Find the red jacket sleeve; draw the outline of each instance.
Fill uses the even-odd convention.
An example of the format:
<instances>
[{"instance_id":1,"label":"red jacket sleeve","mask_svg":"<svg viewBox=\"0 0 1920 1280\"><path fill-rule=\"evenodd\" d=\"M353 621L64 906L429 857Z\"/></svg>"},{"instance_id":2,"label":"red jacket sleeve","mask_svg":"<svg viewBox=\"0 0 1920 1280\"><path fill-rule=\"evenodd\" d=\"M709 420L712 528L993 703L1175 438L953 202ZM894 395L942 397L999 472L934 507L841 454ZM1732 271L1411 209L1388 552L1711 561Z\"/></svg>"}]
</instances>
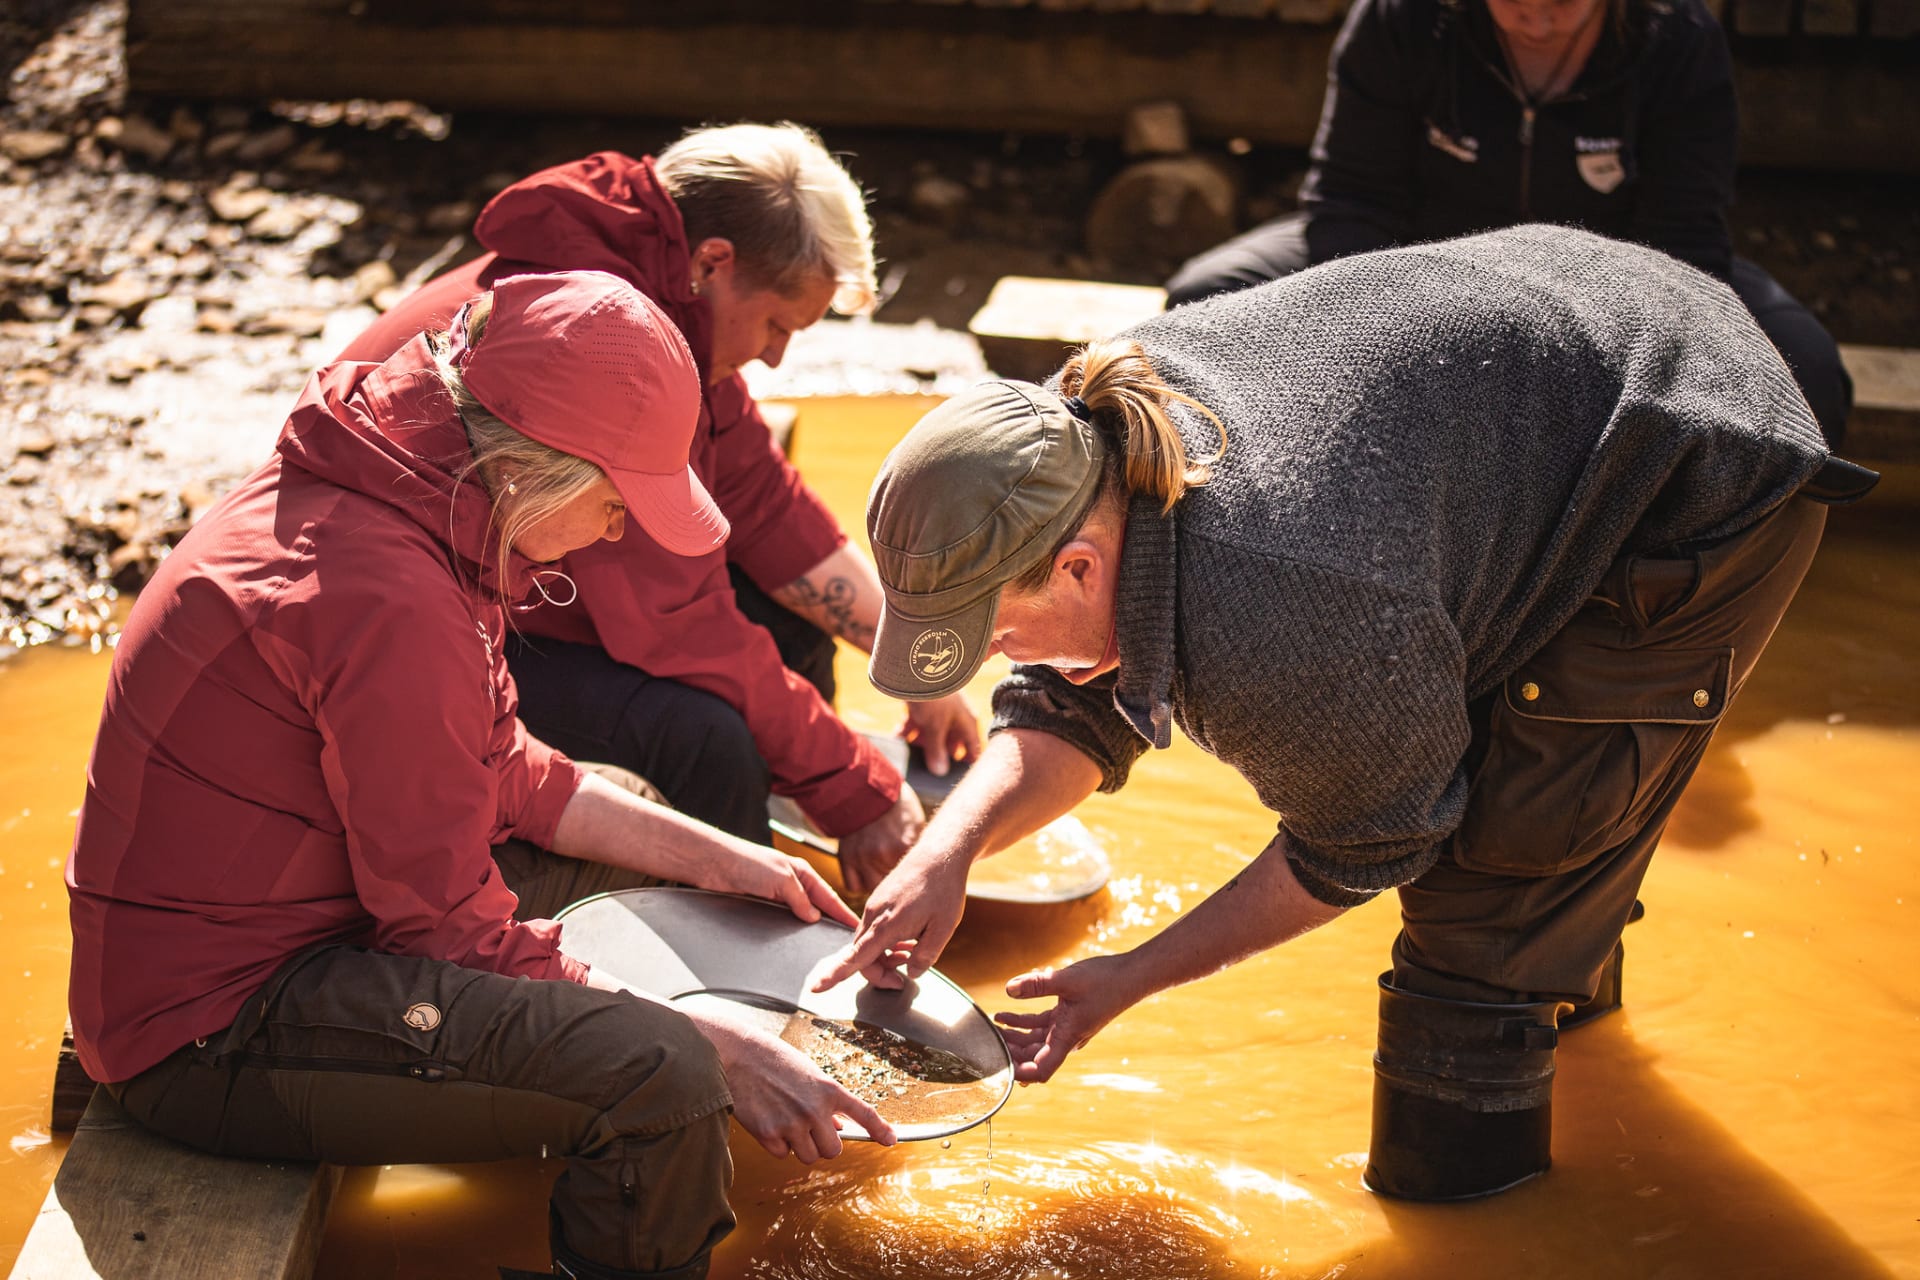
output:
<instances>
[{"instance_id":1,"label":"red jacket sleeve","mask_svg":"<svg viewBox=\"0 0 1920 1280\"><path fill-rule=\"evenodd\" d=\"M739 566L765 591L772 592L791 583L821 562L846 541L846 535L823 501L812 491L777 446L743 380L737 373L709 390L708 405L713 421L713 446L703 478L731 526L726 557Z\"/></svg>"},{"instance_id":2,"label":"red jacket sleeve","mask_svg":"<svg viewBox=\"0 0 1920 1280\"><path fill-rule=\"evenodd\" d=\"M489 646L492 657L490 674L495 710L488 759L498 781L499 797L495 830L489 836L489 844L496 844L512 835L543 848L551 848L560 816L578 788L583 772L570 758L532 735L518 717L517 691L498 643ZM505 618L496 610L488 623L495 637L504 633Z\"/></svg>"},{"instance_id":3,"label":"red jacket sleeve","mask_svg":"<svg viewBox=\"0 0 1920 1280\"><path fill-rule=\"evenodd\" d=\"M401 605L390 585L358 607L336 599L325 612L305 612L315 631L288 646L304 655L305 672L288 672L320 731L324 782L343 823L355 893L374 922L372 945L389 953L430 957L510 976L585 981L587 969L559 951L560 926L548 921L521 923L511 917L518 902L500 877L489 846L508 831L547 834L579 781L576 767L526 735L501 689L512 690L494 641L483 638L463 603L412 596Z\"/></svg>"},{"instance_id":4,"label":"red jacket sleeve","mask_svg":"<svg viewBox=\"0 0 1920 1280\"><path fill-rule=\"evenodd\" d=\"M845 834L878 818L897 800L901 778L868 741L843 723L810 684L784 666L770 634L739 612L722 552L695 558L670 555L631 522L619 543L601 543L568 556L565 567L579 588L579 602L563 610L544 607L526 615L521 625L530 632L600 645L618 661L717 695L741 713L773 775L775 791L792 797L828 834Z\"/></svg>"}]
</instances>

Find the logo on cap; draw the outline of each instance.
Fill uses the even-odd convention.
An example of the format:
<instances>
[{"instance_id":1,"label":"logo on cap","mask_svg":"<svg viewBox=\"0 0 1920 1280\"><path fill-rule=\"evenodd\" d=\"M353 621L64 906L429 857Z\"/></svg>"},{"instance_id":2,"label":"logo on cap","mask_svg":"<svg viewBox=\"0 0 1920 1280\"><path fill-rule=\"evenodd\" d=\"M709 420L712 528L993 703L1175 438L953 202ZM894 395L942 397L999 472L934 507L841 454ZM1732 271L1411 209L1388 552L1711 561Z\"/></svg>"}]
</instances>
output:
<instances>
[{"instance_id":1,"label":"logo on cap","mask_svg":"<svg viewBox=\"0 0 1920 1280\"><path fill-rule=\"evenodd\" d=\"M912 672L922 681L930 684L937 683L949 676L957 669L964 656L964 646L959 636L950 629L938 628L924 631L914 640L909 653L909 661Z\"/></svg>"}]
</instances>

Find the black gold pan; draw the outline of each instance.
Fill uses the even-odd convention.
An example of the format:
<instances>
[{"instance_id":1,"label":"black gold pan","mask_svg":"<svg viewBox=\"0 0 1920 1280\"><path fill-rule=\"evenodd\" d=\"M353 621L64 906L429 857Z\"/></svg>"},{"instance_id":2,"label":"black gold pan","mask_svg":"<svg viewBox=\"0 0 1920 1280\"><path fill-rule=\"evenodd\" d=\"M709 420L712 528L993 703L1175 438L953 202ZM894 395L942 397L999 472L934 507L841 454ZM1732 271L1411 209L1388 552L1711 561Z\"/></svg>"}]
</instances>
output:
<instances>
[{"instance_id":1,"label":"black gold pan","mask_svg":"<svg viewBox=\"0 0 1920 1280\"><path fill-rule=\"evenodd\" d=\"M801 922L784 907L758 899L682 888L649 888L599 895L561 912L567 953L640 991L678 1003L722 1002L730 1015L758 1022L811 1053L827 1070L875 1105L903 1141L945 1137L985 1121L1004 1104L1013 1087L1011 1057L989 1017L957 985L933 970L896 992L871 986L858 974L828 992L811 992L812 980L847 945L851 930L831 921ZM871 1091L849 1081L863 1068L871 1077ZM866 1130L852 1125L842 1135L865 1140Z\"/></svg>"}]
</instances>

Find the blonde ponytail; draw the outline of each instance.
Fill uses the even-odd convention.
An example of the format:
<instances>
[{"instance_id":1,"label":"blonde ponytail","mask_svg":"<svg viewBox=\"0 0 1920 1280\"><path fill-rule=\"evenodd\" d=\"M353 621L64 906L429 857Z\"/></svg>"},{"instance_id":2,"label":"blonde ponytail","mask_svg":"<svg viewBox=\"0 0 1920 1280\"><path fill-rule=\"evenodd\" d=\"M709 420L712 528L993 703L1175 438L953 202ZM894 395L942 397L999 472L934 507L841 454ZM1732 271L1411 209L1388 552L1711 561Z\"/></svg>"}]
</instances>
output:
<instances>
[{"instance_id":1,"label":"blonde ponytail","mask_svg":"<svg viewBox=\"0 0 1920 1280\"><path fill-rule=\"evenodd\" d=\"M1062 396L1079 396L1099 426L1106 427L1120 443L1119 478L1129 495L1147 493L1161 502L1163 514L1169 512L1189 488L1207 483L1211 465L1222 458L1228 441L1225 425L1216 413L1192 397L1173 390L1160 378L1140 344L1130 340L1106 339L1089 343L1071 358L1059 373ZM1220 448L1206 458L1190 461L1167 407L1176 401L1190 406L1213 422L1220 437Z\"/></svg>"},{"instance_id":2,"label":"blonde ponytail","mask_svg":"<svg viewBox=\"0 0 1920 1280\"><path fill-rule=\"evenodd\" d=\"M1160 378L1140 345L1130 340L1104 339L1087 344L1066 363L1058 378L1062 398L1078 397L1095 427L1116 449L1108 447L1101 479L1070 533L1060 540L1051 554L1008 582L1006 589L1025 596L1047 591L1059 552L1076 539L1103 505L1113 504L1123 511L1133 494L1146 494L1160 501L1162 514L1168 514L1188 489L1206 484L1211 477L1210 465L1219 461L1227 446L1226 426L1217 414L1194 398L1172 389ZM1188 405L1211 420L1219 434L1220 448L1204 458L1191 462L1166 406L1175 401Z\"/></svg>"}]
</instances>

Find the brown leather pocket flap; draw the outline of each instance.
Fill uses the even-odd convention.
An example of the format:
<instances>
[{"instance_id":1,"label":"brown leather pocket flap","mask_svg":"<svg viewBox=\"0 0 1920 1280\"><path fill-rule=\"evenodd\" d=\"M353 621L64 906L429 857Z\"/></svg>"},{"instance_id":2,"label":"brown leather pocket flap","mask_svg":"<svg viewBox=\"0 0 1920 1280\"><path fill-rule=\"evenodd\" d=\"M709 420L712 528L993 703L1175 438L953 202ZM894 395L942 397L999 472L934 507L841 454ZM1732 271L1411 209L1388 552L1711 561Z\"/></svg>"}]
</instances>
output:
<instances>
[{"instance_id":1,"label":"brown leather pocket flap","mask_svg":"<svg viewBox=\"0 0 1920 1280\"><path fill-rule=\"evenodd\" d=\"M1733 649L1680 650L1651 647L1641 650L1612 650L1590 645L1550 646L1506 679L1503 694L1510 709L1525 718L1585 723L1650 723L1705 724L1717 721L1728 703Z\"/></svg>"}]
</instances>

